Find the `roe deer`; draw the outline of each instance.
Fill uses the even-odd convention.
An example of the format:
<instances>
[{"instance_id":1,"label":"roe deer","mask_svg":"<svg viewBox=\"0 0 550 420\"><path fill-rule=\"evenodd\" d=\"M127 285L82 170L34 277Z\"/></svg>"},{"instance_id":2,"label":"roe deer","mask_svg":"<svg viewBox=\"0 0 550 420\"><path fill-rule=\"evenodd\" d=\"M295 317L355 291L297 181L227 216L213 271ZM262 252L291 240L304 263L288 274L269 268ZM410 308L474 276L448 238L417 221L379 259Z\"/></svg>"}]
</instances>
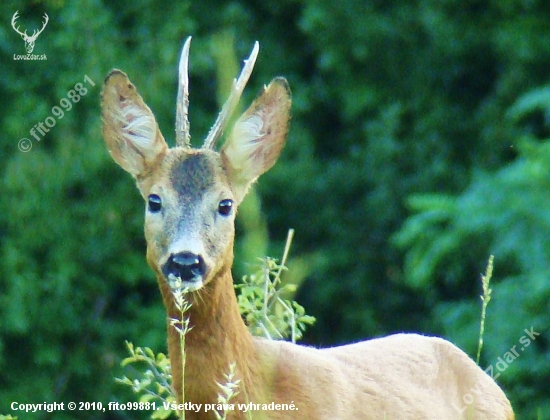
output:
<instances>
[{"instance_id":1,"label":"roe deer","mask_svg":"<svg viewBox=\"0 0 550 420\"><path fill-rule=\"evenodd\" d=\"M290 111L290 92L285 78L275 78L236 122L227 140L218 153L214 146L222 134L251 73L258 51L256 44L202 148L196 150L190 146L188 115L188 68L189 37L181 54L176 122L176 147L169 148L160 132L154 116L123 72L114 69L106 78L102 94L103 135L112 158L135 178L139 190L145 201L145 235L147 243L147 261L156 274L168 318L179 318L171 284L178 279L188 288L186 298L192 306L187 313L191 328L186 337L186 359L184 379L181 372L182 362L179 334L168 321L168 348L172 369L174 389L180 404L183 378L186 402L203 405L199 413L186 409L186 419L215 419L214 412L204 412L204 404L216 404L219 390L216 382L222 383L231 363L236 363L236 372L240 380L239 393L233 403L259 403L294 404L295 410L241 412L237 408L228 414L230 419L308 419L315 420L400 419L515 419L510 403L496 383L461 350L444 339L413 334L399 334L334 348L320 349L252 337L239 313L231 271L233 261L234 225L236 211L251 184L275 163L285 143Z\"/></svg>"}]
</instances>

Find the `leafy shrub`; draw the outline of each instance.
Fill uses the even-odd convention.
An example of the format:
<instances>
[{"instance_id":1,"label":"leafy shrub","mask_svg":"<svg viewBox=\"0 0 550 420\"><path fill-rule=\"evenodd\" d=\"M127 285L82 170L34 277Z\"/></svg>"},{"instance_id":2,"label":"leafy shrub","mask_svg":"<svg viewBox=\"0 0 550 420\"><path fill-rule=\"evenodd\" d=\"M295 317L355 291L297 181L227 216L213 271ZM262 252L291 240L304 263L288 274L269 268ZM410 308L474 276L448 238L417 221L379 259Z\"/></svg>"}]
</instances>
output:
<instances>
[{"instance_id":1,"label":"leafy shrub","mask_svg":"<svg viewBox=\"0 0 550 420\"><path fill-rule=\"evenodd\" d=\"M542 333L527 350L502 373L501 380L508 392L516 396L514 407L534 419L539 411L550 413L547 397L528 391L530 382L542 385L543 378L549 375L547 327L550 323L550 283L546 280L550 268L550 171L550 140L540 140L527 130L514 147L519 155L516 160L494 172L477 171L470 186L460 194L422 194L411 196L407 203L417 214L409 218L399 233L394 236L395 244L407 249L405 267L408 283L414 288L438 290L440 296L433 297L438 301L433 312L441 322L444 333L472 353L478 306L476 301L441 299L446 292L462 286L457 282L466 261L478 260L478 255L495 254L498 283L494 285L494 300L488 314L488 326L484 361L487 366L494 363L525 334L525 329ZM543 88L527 94L510 108L509 116L518 122L535 112L543 111L547 116L550 105L550 90Z\"/></svg>"}]
</instances>

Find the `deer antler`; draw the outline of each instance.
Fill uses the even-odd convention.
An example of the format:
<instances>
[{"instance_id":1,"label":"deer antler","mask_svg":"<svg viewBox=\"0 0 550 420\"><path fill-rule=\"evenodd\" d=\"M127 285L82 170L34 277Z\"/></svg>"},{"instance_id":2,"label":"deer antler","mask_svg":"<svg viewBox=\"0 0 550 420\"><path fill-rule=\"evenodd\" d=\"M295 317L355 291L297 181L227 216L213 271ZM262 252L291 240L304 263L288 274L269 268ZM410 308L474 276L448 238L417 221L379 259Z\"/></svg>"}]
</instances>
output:
<instances>
[{"instance_id":1,"label":"deer antler","mask_svg":"<svg viewBox=\"0 0 550 420\"><path fill-rule=\"evenodd\" d=\"M30 38L34 39L33 40L37 38L40 33L44 30L46 26L49 21L49 18L47 14L45 12L44 16L45 20L44 20L42 28L39 30L35 30L34 29L33 34Z\"/></svg>"},{"instance_id":2,"label":"deer antler","mask_svg":"<svg viewBox=\"0 0 550 420\"><path fill-rule=\"evenodd\" d=\"M26 33L26 29L24 33L21 32L18 27L15 26L17 20L19 16L18 15L18 11L16 11L13 16L12 19L11 23L14 30L18 33L24 38L28 36Z\"/></svg>"},{"instance_id":3,"label":"deer antler","mask_svg":"<svg viewBox=\"0 0 550 420\"><path fill-rule=\"evenodd\" d=\"M245 62L243 69L237 80L234 80L231 92L218 117L215 123L211 129L204 143L203 148L208 149L213 149L218 139L220 138L228 124L229 120L237 105L248 80L252 72L259 50L259 43L256 41L249 57Z\"/></svg>"},{"instance_id":4,"label":"deer antler","mask_svg":"<svg viewBox=\"0 0 550 420\"><path fill-rule=\"evenodd\" d=\"M181 54L179 66L179 75L178 90L176 112L176 146L190 147L190 126L188 118L188 112L189 102L188 98L189 92L188 63L190 44L192 36L187 38Z\"/></svg>"},{"instance_id":5,"label":"deer antler","mask_svg":"<svg viewBox=\"0 0 550 420\"><path fill-rule=\"evenodd\" d=\"M20 28L15 26L15 25L18 18L18 11L16 11L12 18L12 26L15 31L21 35L26 42L31 42L35 40L38 36L45 28L48 22L49 22L49 18L47 14L45 12L44 16L45 20L44 20L42 28L39 30L34 30L32 35L30 36L28 35L26 29L23 34L19 29Z\"/></svg>"}]
</instances>

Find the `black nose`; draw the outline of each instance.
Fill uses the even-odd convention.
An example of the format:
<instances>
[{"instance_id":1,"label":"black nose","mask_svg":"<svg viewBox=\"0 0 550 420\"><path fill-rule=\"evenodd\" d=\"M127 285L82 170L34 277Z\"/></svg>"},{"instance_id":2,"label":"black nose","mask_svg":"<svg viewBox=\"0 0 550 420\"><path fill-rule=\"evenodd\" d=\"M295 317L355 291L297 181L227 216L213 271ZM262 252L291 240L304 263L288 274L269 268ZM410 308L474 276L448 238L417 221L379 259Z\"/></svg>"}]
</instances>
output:
<instances>
[{"instance_id":1,"label":"black nose","mask_svg":"<svg viewBox=\"0 0 550 420\"><path fill-rule=\"evenodd\" d=\"M197 280L205 274L205 269L206 269L204 261L202 257L189 252L183 252L181 253L171 255L163 267L162 271L167 278L171 274L176 277L178 277L183 281L190 281Z\"/></svg>"}]
</instances>

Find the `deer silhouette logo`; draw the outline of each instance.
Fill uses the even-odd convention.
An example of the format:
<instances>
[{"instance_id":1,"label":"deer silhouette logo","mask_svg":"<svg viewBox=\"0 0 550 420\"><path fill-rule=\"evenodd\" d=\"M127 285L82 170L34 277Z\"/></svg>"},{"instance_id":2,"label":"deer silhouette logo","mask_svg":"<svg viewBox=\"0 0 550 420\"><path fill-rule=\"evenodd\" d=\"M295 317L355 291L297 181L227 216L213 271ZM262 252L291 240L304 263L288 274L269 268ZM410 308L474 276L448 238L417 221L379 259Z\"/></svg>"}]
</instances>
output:
<instances>
[{"instance_id":1,"label":"deer silhouette logo","mask_svg":"<svg viewBox=\"0 0 550 420\"><path fill-rule=\"evenodd\" d=\"M16 21L18 17L18 11L16 11L12 18L12 26L15 31L20 34L23 39L25 43L25 48L29 55L33 51L35 44L36 39L45 28L49 20L48 14L44 13L44 20L42 28L39 30L34 30L31 36L27 35L27 31L21 32L17 26L16 28Z\"/></svg>"}]
</instances>

